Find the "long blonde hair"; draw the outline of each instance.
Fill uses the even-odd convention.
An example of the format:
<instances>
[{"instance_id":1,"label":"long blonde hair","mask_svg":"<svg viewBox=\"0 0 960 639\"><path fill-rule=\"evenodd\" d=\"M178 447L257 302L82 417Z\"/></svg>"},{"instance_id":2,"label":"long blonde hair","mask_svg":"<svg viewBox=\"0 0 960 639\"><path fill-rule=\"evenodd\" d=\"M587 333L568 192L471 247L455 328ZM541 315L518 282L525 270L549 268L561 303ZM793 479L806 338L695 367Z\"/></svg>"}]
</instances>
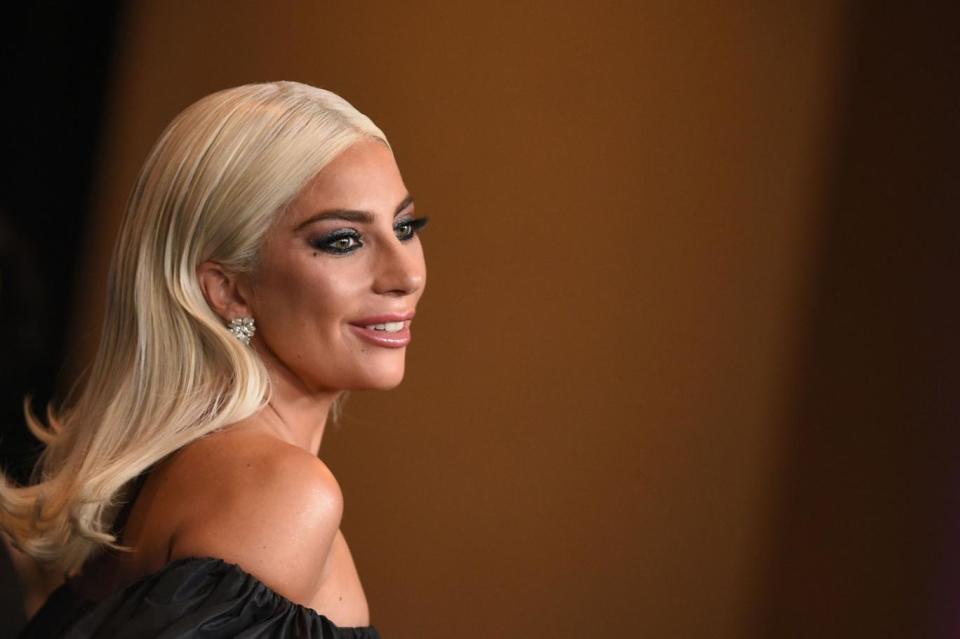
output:
<instances>
[{"instance_id":1,"label":"long blonde hair","mask_svg":"<svg viewBox=\"0 0 960 639\"><path fill-rule=\"evenodd\" d=\"M278 214L325 164L363 136L387 142L380 129L343 99L329 91L293 82L244 85L212 94L191 105L173 120L151 150L131 193L113 257L100 345L88 376L75 399L58 412L48 408L47 427L26 408L27 427L46 445L29 486L15 486L0 472L0 526L27 555L69 574L77 572L92 553L103 546L120 547L110 528L128 482L161 459L206 434L250 416L264 406L270 391L268 375L253 351L236 340L206 302L196 278L197 265L211 259L235 271L252 271L264 235Z\"/></svg>"}]
</instances>

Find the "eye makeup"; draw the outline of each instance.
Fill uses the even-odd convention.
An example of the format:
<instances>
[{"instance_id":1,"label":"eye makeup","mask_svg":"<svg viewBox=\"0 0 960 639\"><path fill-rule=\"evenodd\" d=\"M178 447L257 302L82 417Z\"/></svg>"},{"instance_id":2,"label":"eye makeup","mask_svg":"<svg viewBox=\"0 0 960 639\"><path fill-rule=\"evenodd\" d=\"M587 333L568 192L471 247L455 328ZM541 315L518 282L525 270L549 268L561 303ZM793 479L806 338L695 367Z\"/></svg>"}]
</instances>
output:
<instances>
[{"instance_id":1,"label":"eye makeup","mask_svg":"<svg viewBox=\"0 0 960 639\"><path fill-rule=\"evenodd\" d=\"M310 246L314 249L334 255L344 255L352 252L363 246L363 235L354 228L342 228L309 241ZM405 242L411 240L427 225L429 218L424 217L403 220L396 222L393 227L394 232L398 240Z\"/></svg>"},{"instance_id":2,"label":"eye makeup","mask_svg":"<svg viewBox=\"0 0 960 639\"><path fill-rule=\"evenodd\" d=\"M312 248L331 254L338 255L346 254L351 252L362 245L360 233L353 229L346 228L337 230L309 241Z\"/></svg>"},{"instance_id":3,"label":"eye makeup","mask_svg":"<svg viewBox=\"0 0 960 639\"><path fill-rule=\"evenodd\" d=\"M420 218L413 218L400 221L394 224L394 230L399 240L405 241L410 239L425 227L429 220L428 216Z\"/></svg>"}]
</instances>

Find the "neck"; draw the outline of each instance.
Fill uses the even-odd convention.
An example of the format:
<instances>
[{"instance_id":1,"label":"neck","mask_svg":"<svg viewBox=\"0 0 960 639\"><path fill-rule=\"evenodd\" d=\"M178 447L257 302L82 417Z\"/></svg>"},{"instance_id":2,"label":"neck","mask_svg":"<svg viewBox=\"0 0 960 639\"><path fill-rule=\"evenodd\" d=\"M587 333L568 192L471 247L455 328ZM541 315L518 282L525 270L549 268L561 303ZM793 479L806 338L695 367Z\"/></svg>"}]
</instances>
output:
<instances>
[{"instance_id":1,"label":"neck","mask_svg":"<svg viewBox=\"0 0 960 639\"><path fill-rule=\"evenodd\" d=\"M271 380L271 398L267 405L252 420L285 441L301 448L317 457L328 417L335 401L344 392L325 390L319 391L310 389L291 371L270 353L264 353L261 349L261 356Z\"/></svg>"}]
</instances>

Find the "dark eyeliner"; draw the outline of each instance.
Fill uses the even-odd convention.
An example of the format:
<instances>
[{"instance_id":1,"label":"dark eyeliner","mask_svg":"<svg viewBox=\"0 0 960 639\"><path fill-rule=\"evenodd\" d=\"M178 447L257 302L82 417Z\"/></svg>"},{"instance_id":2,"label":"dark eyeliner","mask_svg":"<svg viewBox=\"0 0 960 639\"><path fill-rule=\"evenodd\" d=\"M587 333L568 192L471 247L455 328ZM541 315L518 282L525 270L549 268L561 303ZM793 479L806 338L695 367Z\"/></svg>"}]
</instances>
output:
<instances>
[{"instance_id":1,"label":"dark eyeliner","mask_svg":"<svg viewBox=\"0 0 960 639\"><path fill-rule=\"evenodd\" d=\"M429 217L423 217L421 218L416 218L399 221L394 226L395 231L405 227L410 227L410 234L400 240L405 241L411 239L421 230L426 226L429 220Z\"/></svg>"},{"instance_id":2,"label":"dark eyeliner","mask_svg":"<svg viewBox=\"0 0 960 639\"><path fill-rule=\"evenodd\" d=\"M362 246L361 235L356 231L352 229L340 229L318 238L310 240L309 244L315 249L336 255L343 255L351 252ZM333 242L348 239L354 240L354 244L348 247L340 248L333 246Z\"/></svg>"}]
</instances>

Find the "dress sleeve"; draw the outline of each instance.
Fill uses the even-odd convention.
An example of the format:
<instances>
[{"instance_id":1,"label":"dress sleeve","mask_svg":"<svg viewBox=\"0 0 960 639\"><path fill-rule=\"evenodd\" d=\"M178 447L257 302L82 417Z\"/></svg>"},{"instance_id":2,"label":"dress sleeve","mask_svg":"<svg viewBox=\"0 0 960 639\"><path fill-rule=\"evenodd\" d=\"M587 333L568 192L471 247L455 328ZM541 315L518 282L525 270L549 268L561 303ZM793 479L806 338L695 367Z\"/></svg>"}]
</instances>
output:
<instances>
[{"instance_id":1,"label":"dress sleeve","mask_svg":"<svg viewBox=\"0 0 960 639\"><path fill-rule=\"evenodd\" d=\"M286 638L321 639L380 639L373 626L352 628L338 627L327 618L278 594L256 578L235 565L216 558L188 558L172 562L161 570L104 599L74 624L65 635L65 639L185 639L190 638L217 639L238 638L247 639Z\"/></svg>"}]
</instances>

